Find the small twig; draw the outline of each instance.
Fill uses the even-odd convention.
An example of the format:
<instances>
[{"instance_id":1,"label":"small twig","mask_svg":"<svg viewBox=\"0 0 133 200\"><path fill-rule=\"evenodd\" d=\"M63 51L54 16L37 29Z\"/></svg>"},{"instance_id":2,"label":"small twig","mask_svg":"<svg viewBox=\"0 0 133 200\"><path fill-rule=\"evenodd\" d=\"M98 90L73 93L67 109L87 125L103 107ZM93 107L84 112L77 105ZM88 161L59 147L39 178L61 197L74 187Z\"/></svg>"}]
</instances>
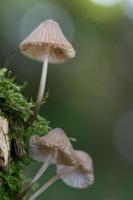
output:
<instances>
[{"instance_id":1,"label":"small twig","mask_svg":"<svg viewBox=\"0 0 133 200\"><path fill-rule=\"evenodd\" d=\"M7 68L8 66L8 65L13 56L15 55L17 47L16 47L12 48L12 49L9 55L4 64Z\"/></svg>"},{"instance_id":2,"label":"small twig","mask_svg":"<svg viewBox=\"0 0 133 200\"><path fill-rule=\"evenodd\" d=\"M20 193L19 193L15 199L15 200L19 200L23 199L24 196L28 193L31 188L33 184L29 184L25 190L24 190Z\"/></svg>"}]
</instances>

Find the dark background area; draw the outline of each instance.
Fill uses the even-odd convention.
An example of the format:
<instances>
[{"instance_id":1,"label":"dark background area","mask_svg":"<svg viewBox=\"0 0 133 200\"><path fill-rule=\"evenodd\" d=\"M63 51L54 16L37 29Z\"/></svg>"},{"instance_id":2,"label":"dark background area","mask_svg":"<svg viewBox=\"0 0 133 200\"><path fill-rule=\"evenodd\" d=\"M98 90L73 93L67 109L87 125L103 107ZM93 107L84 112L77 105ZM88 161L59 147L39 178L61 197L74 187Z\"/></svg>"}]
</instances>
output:
<instances>
[{"instance_id":1,"label":"dark background area","mask_svg":"<svg viewBox=\"0 0 133 200\"><path fill-rule=\"evenodd\" d=\"M19 43L39 24L50 17L58 22L69 41L71 41L77 53L76 57L64 64L59 64L49 65L46 89L49 90L49 97L46 104L41 108L41 114L49 120L52 128L58 127L63 128L69 137L76 138L77 142L73 142L75 149L81 149L89 153L93 159L95 174L95 184L88 189L82 190L77 190L69 187L60 181L56 183L37 199L39 200L48 200L61 199L78 200L82 199L99 200L133 200L133 194L132 184L133 176L133 0L116 1L110 0L74 0L68 1L62 0L51 0L47 1L43 0L30 0L26 1L10 0L0 1L0 59L1 67L6 65L7 58L9 62L7 67L11 70L16 77L17 82L21 84L27 80L28 84L24 92L27 98L36 98L42 66L42 64L24 57L17 48ZM29 178L33 177L40 165L35 162L26 168L26 173ZM40 185L50 177L55 174L55 167L50 167L45 175L41 179L39 183ZM15 53L10 61L11 52L15 49Z\"/></svg>"}]
</instances>

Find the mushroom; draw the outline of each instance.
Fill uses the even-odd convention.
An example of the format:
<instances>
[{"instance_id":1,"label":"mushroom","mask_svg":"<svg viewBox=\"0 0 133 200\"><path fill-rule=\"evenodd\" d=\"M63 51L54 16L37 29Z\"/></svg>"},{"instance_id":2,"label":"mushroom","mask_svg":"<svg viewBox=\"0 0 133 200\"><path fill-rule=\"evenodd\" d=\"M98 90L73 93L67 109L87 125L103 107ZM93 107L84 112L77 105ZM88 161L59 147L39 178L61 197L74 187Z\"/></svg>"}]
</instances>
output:
<instances>
[{"instance_id":1,"label":"mushroom","mask_svg":"<svg viewBox=\"0 0 133 200\"><path fill-rule=\"evenodd\" d=\"M36 135L31 137L30 141L29 148L30 153L33 158L34 159L38 161L44 162L44 163L34 178L33 177L32 183L33 183L38 180L38 178L42 175L49 165L50 164L55 164L57 163L63 165L73 165L75 164L75 160L74 151L69 139L63 130L59 128L55 128L48 132L49 133L45 135L40 137Z\"/></svg>"},{"instance_id":2,"label":"mushroom","mask_svg":"<svg viewBox=\"0 0 133 200\"><path fill-rule=\"evenodd\" d=\"M94 180L93 164L92 161L91 157L85 152L81 151L75 150L75 154L78 164L74 171L72 169L71 173L69 169L70 168L69 166L57 165L57 172L60 173L65 169L65 170L68 169L69 173L70 174L66 174L63 176L61 178L66 185L76 188L80 188L80 189L89 187L89 186L93 184Z\"/></svg>"},{"instance_id":3,"label":"mushroom","mask_svg":"<svg viewBox=\"0 0 133 200\"><path fill-rule=\"evenodd\" d=\"M22 53L26 56L30 58L38 61L43 62L43 66L39 89L35 107L34 114L36 115L39 111L41 102L44 94L47 72L48 62L51 63L62 63L75 56L75 51L72 46L65 37L58 24L56 21L49 19L40 24L25 40L20 43L19 47Z\"/></svg>"},{"instance_id":4,"label":"mushroom","mask_svg":"<svg viewBox=\"0 0 133 200\"><path fill-rule=\"evenodd\" d=\"M82 188L86 188L93 184L94 180L93 167L92 159L90 157L86 152L75 150L75 157L77 160L77 164L74 166L57 165L57 175L56 175L49 180L38 190L29 198L29 200L33 200L37 197L43 192L56 181L60 178L61 179L68 185L72 187L82 189Z\"/></svg>"}]
</instances>

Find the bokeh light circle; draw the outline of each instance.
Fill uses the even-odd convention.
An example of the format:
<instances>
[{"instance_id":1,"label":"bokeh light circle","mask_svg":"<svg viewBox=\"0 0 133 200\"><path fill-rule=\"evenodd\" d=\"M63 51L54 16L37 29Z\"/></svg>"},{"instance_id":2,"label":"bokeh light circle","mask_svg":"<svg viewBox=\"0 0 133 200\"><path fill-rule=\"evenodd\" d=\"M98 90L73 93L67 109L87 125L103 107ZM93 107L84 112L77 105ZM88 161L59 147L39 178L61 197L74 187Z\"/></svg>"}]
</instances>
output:
<instances>
[{"instance_id":1,"label":"bokeh light circle","mask_svg":"<svg viewBox=\"0 0 133 200\"><path fill-rule=\"evenodd\" d=\"M55 20L60 24L61 28L69 41L71 41L73 40L74 32L74 24L72 19L68 13L60 6L54 4L44 3L42 4L36 5L31 8L27 11L25 13L20 23L20 41L24 39L29 33L41 23L45 20L47 19L51 19Z\"/></svg>"},{"instance_id":2,"label":"bokeh light circle","mask_svg":"<svg viewBox=\"0 0 133 200\"><path fill-rule=\"evenodd\" d=\"M113 139L113 143L116 150L122 159L123 159L131 163L133 163L133 111L131 111L125 114L118 120L114 129Z\"/></svg>"}]
</instances>

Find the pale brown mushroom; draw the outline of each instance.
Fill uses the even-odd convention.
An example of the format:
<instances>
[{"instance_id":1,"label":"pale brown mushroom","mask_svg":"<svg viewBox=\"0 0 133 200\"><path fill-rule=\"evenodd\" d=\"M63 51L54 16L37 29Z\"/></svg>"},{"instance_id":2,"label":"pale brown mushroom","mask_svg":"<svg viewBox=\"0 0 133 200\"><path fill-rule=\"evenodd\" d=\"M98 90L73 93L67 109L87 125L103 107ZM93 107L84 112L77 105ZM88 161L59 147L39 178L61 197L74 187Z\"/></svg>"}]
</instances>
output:
<instances>
[{"instance_id":1,"label":"pale brown mushroom","mask_svg":"<svg viewBox=\"0 0 133 200\"><path fill-rule=\"evenodd\" d=\"M54 176L30 197L29 200L33 200L37 197L43 192L56 181L59 179L61 179L65 182L64 183L72 187L81 189L86 188L93 184L94 180L93 165L92 160L89 155L85 152L76 150L74 154L75 154L75 158L77 161L75 165L76 166L73 166L57 165L57 175Z\"/></svg>"},{"instance_id":2,"label":"pale brown mushroom","mask_svg":"<svg viewBox=\"0 0 133 200\"><path fill-rule=\"evenodd\" d=\"M39 161L44 162L44 163L34 178L33 177L32 183L34 182L42 175L49 165L50 164L55 164L57 163L63 165L74 165L75 163L75 157L73 153L73 148L70 142L69 138L68 138L63 130L59 128L55 128L50 131L44 136L38 137L40 136L32 136L30 140L29 148L30 154L33 158L34 159Z\"/></svg>"},{"instance_id":3,"label":"pale brown mushroom","mask_svg":"<svg viewBox=\"0 0 133 200\"><path fill-rule=\"evenodd\" d=\"M46 81L47 73L48 62L51 63L62 63L75 56L75 51L72 46L65 37L58 24L58 23L53 20L50 19L45 21L38 26L25 40L21 42L19 46L22 53L26 56L30 58L38 61L43 62L43 66L38 95L37 97L35 111L35 115L39 110L40 106L44 93Z\"/></svg>"},{"instance_id":4,"label":"pale brown mushroom","mask_svg":"<svg viewBox=\"0 0 133 200\"><path fill-rule=\"evenodd\" d=\"M75 154L78 164L76 168L70 172L69 167L70 169L72 168L68 166L58 165L57 166L57 173L61 173L64 169L67 170L68 168L69 172L70 173L68 173L61 177L61 178L66 185L76 188L80 188L80 189L89 187L89 186L93 184L94 180L93 164L92 161L91 157L85 152L81 151L75 150Z\"/></svg>"}]
</instances>

